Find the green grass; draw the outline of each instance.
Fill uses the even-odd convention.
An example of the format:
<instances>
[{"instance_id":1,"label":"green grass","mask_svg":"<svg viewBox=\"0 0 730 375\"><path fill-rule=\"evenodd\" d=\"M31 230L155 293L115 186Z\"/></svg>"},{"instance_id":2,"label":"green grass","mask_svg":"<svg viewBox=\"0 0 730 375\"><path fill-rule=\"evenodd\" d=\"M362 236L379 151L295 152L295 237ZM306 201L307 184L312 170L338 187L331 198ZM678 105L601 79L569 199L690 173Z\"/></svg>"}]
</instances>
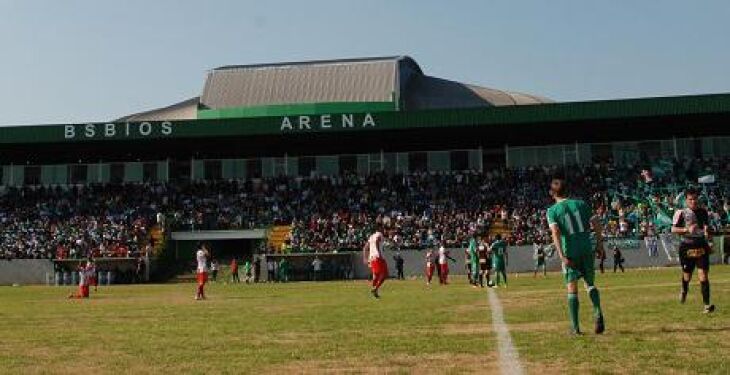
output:
<instances>
[{"instance_id":1,"label":"green grass","mask_svg":"<svg viewBox=\"0 0 730 375\"><path fill-rule=\"evenodd\" d=\"M237 285L213 284L208 287L209 301L193 301L193 284L179 284L103 287L87 301L67 300L68 287L2 287L0 293L0 373L320 373L324 371L358 373L488 373L498 370L496 346L485 292L468 287L459 275L451 286L426 288L420 280L386 282L381 300L372 300L365 282L343 282ZM551 274L544 280L525 275L511 276L509 289L497 289L515 343L527 371L534 373L561 373L578 368L594 373L676 372L727 373L729 360L722 357L730 352L730 316L725 312L730 306L730 267L713 267L713 297L719 311L711 317L700 314L699 288L693 283L687 305L677 304L677 269L630 271L622 275L605 274L597 278L607 318L607 334L568 338L565 296L559 274ZM581 294L583 330L590 331L590 304L585 293Z\"/></svg>"},{"instance_id":2,"label":"green grass","mask_svg":"<svg viewBox=\"0 0 730 375\"><path fill-rule=\"evenodd\" d=\"M474 370L490 364L488 354L495 349L493 340L486 332L489 322L485 296L458 284L448 288L432 287L430 291L420 282L387 282L381 300L372 299L365 281L347 282L234 285L213 284L208 287L208 301L193 301L194 284L123 286L102 288L87 301L65 300L70 288L46 287L0 288L0 368L2 373L72 372L79 373L118 373L122 371L134 373L207 373L216 372L247 373L316 372L320 369L370 371L377 371L375 359L392 372L408 372L412 369L444 365L455 374L462 364Z\"/></svg>"},{"instance_id":3,"label":"green grass","mask_svg":"<svg viewBox=\"0 0 730 375\"><path fill-rule=\"evenodd\" d=\"M582 286L580 294L582 330L588 334L577 338L568 337L568 327L566 297L563 284L557 274L545 280L536 280L524 276L515 278L509 289L499 291L505 314L514 342L527 369L535 373L563 373L567 369L580 369L593 373L730 373L730 315L730 266L714 266L710 273L712 302L718 306L718 312L708 316L702 314L702 300L696 276L690 287L689 296L685 305L679 305L679 268L630 270L623 274L598 275L596 283L601 293L602 305L606 316L607 330L603 336L592 334L593 327L591 303Z\"/></svg>"}]
</instances>

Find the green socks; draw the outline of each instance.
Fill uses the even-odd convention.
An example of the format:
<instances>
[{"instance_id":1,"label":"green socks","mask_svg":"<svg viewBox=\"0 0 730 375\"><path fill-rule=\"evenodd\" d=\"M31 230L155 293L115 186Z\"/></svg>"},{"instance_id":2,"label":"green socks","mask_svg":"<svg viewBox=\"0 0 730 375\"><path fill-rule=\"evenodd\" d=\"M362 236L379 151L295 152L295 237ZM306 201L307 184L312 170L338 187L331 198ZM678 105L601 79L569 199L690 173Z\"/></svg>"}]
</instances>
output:
<instances>
[{"instance_id":1,"label":"green socks","mask_svg":"<svg viewBox=\"0 0 730 375\"><path fill-rule=\"evenodd\" d=\"M569 312L569 315L573 331L576 332L580 332L579 325L579 302L577 294L573 293L569 293L567 296Z\"/></svg>"},{"instance_id":2,"label":"green socks","mask_svg":"<svg viewBox=\"0 0 730 375\"><path fill-rule=\"evenodd\" d=\"M593 306L594 317L597 318L601 316L602 316L602 312L600 304L600 295L598 289L592 286L593 287L589 287L589 289L588 293Z\"/></svg>"},{"instance_id":3,"label":"green socks","mask_svg":"<svg viewBox=\"0 0 730 375\"><path fill-rule=\"evenodd\" d=\"M579 302L577 293L568 293L567 298L568 301L569 315L573 331L576 332L580 332L579 325ZM602 312L600 304L600 295L598 289L592 286L588 290L588 294L593 306L593 310L594 318L598 318L602 316Z\"/></svg>"}]
</instances>

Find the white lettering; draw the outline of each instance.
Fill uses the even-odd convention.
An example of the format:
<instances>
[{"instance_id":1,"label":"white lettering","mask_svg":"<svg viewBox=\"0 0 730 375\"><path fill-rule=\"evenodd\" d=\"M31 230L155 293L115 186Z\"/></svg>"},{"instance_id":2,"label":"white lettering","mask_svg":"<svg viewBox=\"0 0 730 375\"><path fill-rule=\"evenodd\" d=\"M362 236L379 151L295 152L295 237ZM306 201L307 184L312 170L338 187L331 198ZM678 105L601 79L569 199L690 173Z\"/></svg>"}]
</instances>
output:
<instances>
[{"instance_id":1,"label":"white lettering","mask_svg":"<svg viewBox=\"0 0 730 375\"><path fill-rule=\"evenodd\" d=\"M172 123L168 121L163 121L161 124L161 133L164 135L168 135L172 134Z\"/></svg>"},{"instance_id":2,"label":"white lettering","mask_svg":"<svg viewBox=\"0 0 730 375\"><path fill-rule=\"evenodd\" d=\"M364 127L368 126L375 127L376 125L376 124L373 118L370 113L367 113L364 118L362 126Z\"/></svg>"},{"instance_id":3,"label":"white lettering","mask_svg":"<svg viewBox=\"0 0 730 375\"><path fill-rule=\"evenodd\" d=\"M325 115L321 115L320 118L320 126L323 128L331 128L331 115L327 114Z\"/></svg>"},{"instance_id":4,"label":"white lettering","mask_svg":"<svg viewBox=\"0 0 730 375\"><path fill-rule=\"evenodd\" d=\"M299 116L299 129L302 130L306 127L306 128L311 130L310 123L310 117L308 116Z\"/></svg>"},{"instance_id":5,"label":"white lettering","mask_svg":"<svg viewBox=\"0 0 730 375\"><path fill-rule=\"evenodd\" d=\"M148 122L141 122L139 126L139 131L142 136L147 136L151 134L152 129L152 125Z\"/></svg>"},{"instance_id":6,"label":"white lettering","mask_svg":"<svg viewBox=\"0 0 730 375\"><path fill-rule=\"evenodd\" d=\"M293 128L290 121L288 117L284 117L282 120L281 128L280 129L281 131L288 130L293 130Z\"/></svg>"},{"instance_id":7,"label":"white lettering","mask_svg":"<svg viewBox=\"0 0 730 375\"><path fill-rule=\"evenodd\" d=\"M128 123L126 123L125 130L125 136L129 136L130 134L130 124Z\"/></svg>"},{"instance_id":8,"label":"white lettering","mask_svg":"<svg viewBox=\"0 0 730 375\"><path fill-rule=\"evenodd\" d=\"M116 133L115 123L107 123L106 125L105 123L104 136L107 137L114 137Z\"/></svg>"},{"instance_id":9,"label":"white lettering","mask_svg":"<svg viewBox=\"0 0 730 375\"><path fill-rule=\"evenodd\" d=\"M95 128L93 124L87 124L85 127L85 137L90 138L94 137L95 135Z\"/></svg>"},{"instance_id":10,"label":"white lettering","mask_svg":"<svg viewBox=\"0 0 730 375\"><path fill-rule=\"evenodd\" d=\"M348 115L344 114L342 116L342 127L354 127L354 122L353 115L351 114Z\"/></svg>"},{"instance_id":11,"label":"white lettering","mask_svg":"<svg viewBox=\"0 0 730 375\"><path fill-rule=\"evenodd\" d=\"M65 139L70 139L75 138L75 129L74 125L66 125L64 129L64 135Z\"/></svg>"}]
</instances>

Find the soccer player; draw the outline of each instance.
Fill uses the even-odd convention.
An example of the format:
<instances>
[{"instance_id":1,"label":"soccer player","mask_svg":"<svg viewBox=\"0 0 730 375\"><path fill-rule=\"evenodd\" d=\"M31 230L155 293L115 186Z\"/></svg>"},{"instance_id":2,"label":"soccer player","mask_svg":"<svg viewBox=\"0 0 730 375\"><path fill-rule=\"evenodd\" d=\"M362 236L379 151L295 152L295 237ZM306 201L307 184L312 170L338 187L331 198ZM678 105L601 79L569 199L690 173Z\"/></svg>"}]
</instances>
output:
<instances>
[{"instance_id":1,"label":"soccer player","mask_svg":"<svg viewBox=\"0 0 730 375\"><path fill-rule=\"evenodd\" d=\"M89 285L93 285L94 287L94 291L97 292L98 288L98 280L96 268L95 263L91 260L90 259L87 263L87 270L89 277Z\"/></svg>"},{"instance_id":2,"label":"soccer player","mask_svg":"<svg viewBox=\"0 0 730 375\"><path fill-rule=\"evenodd\" d=\"M207 271L208 273L207 259L209 255L209 251L206 245L200 244L196 253L197 269L197 273L196 277L197 281L197 289L196 293L195 300L202 300L206 299L204 289L205 285L207 282Z\"/></svg>"},{"instance_id":3,"label":"soccer player","mask_svg":"<svg viewBox=\"0 0 730 375\"><path fill-rule=\"evenodd\" d=\"M91 267L89 266L91 262L89 262L86 264L80 263L77 269L79 276L79 284L78 293L73 293L67 297L70 299L76 299L89 298L89 287L90 273Z\"/></svg>"},{"instance_id":4,"label":"soccer player","mask_svg":"<svg viewBox=\"0 0 730 375\"><path fill-rule=\"evenodd\" d=\"M563 271L567 286L569 314L572 327L572 333L576 335L582 334L579 327L579 302L577 294L577 280L583 278L589 296L592 303L595 322L594 332L598 334L603 333L605 329L604 318L600 304L600 297L598 289L594 286L596 253L600 254L604 251L602 232L600 221L597 217L593 216L591 210L584 201L569 198L567 182L561 178L555 178L551 181L550 194L556 203L547 210L547 218L555 248L562 261ZM596 246L593 246L590 236L591 226L595 234Z\"/></svg>"},{"instance_id":5,"label":"soccer player","mask_svg":"<svg viewBox=\"0 0 730 375\"><path fill-rule=\"evenodd\" d=\"M677 210L674 215L672 229L672 233L683 236L679 248L679 257L682 270L682 285L680 299L681 303L685 303L689 285L694 269L698 268L699 277L704 307L704 313L713 313L716 307L710 303L709 260L711 249L708 243L709 231L708 223L709 219L707 210L699 206L698 193L691 189L685 192L685 208Z\"/></svg>"},{"instance_id":6,"label":"soccer player","mask_svg":"<svg viewBox=\"0 0 730 375\"><path fill-rule=\"evenodd\" d=\"M468 245L467 246L464 250L464 259L465 275L466 273L468 283L472 285L474 284L474 281L472 277L471 266L470 249Z\"/></svg>"},{"instance_id":7,"label":"soccer player","mask_svg":"<svg viewBox=\"0 0 730 375\"><path fill-rule=\"evenodd\" d=\"M480 271L479 278L479 282L482 288L484 287L484 279L486 278L487 283L487 287L491 287L490 274L491 267L492 263L491 255L487 247L482 242L479 246L478 252Z\"/></svg>"},{"instance_id":8,"label":"soccer player","mask_svg":"<svg viewBox=\"0 0 730 375\"><path fill-rule=\"evenodd\" d=\"M468 258L470 262L469 264L470 280L474 288L478 287L479 270L479 266L478 247L476 238L473 232L470 236L468 247Z\"/></svg>"},{"instance_id":9,"label":"soccer player","mask_svg":"<svg viewBox=\"0 0 730 375\"><path fill-rule=\"evenodd\" d=\"M426 254L425 257L425 264L426 262L425 269L426 277L427 281L427 285L431 285L431 283L434 271L436 267L435 256L435 255L432 249L428 249Z\"/></svg>"},{"instance_id":10,"label":"soccer player","mask_svg":"<svg viewBox=\"0 0 730 375\"><path fill-rule=\"evenodd\" d=\"M492 256L493 268L495 272L495 286L500 286L500 275L504 281L504 286L507 287L507 279L506 268L508 260L507 251L507 245L505 241L503 241L500 234L496 234L494 242L490 246L490 251L492 252Z\"/></svg>"},{"instance_id":11,"label":"soccer player","mask_svg":"<svg viewBox=\"0 0 730 375\"><path fill-rule=\"evenodd\" d=\"M534 256L535 264L534 273L533 277L536 278L538 272L541 266L543 272L543 276L546 276L546 260L545 262L546 255L544 247L541 241L537 241L534 245Z\"/></svg>"},{"instance_id":12,"label":"soccer player","mask_svg":"<svg viewBox=\"0 0 730 375\"><path fill-rule=\"evenodd\" d=\"M439 274L439 281L441 285L448 285L448 276L449 272L448 259L455 263L457 261L449 255L449 251L447 251L443 245L439 247L438 254L438 260L440 273Z\"/></svg>"},{"instance_id":13,"label":"soccer player","mask_svg":"<svg viewBox=\"0 0 730 375\"><path fill-rule=\"evenodd\" d=\"M379 294L379 290L388 275L388 268L383 253L383 247L385 240L380 224L374 233L369 238L363 248L363 260L368 264L371 269L372 275L372 285L371 294L376 298L380 298Z\"/></svg>"}]
</instances>

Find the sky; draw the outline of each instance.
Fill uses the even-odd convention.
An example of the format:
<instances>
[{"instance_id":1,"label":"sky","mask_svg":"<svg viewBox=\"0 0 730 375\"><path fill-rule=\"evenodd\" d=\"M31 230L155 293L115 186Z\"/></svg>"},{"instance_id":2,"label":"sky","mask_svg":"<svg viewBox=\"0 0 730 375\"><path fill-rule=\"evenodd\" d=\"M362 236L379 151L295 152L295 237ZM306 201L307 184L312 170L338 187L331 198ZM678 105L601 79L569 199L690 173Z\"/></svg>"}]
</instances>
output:
<instances>
[{"instance_id":1,"label":"sky","mask_svg":"<svg viewBox=\"0 0 730 375\"><path fill-rule=\"evenodd\" d=\"M730 1L542 0L467 0L451 1L411 0L205 1L183 0L0 0L0 125L76 123L111 120L128 114L167 105L201 94L206 71L222 65L393 55L408 55L415 58L426 74L473 84L540 95L559 101L570 101L730 92Z\"/></svg>"}]
</instances>

